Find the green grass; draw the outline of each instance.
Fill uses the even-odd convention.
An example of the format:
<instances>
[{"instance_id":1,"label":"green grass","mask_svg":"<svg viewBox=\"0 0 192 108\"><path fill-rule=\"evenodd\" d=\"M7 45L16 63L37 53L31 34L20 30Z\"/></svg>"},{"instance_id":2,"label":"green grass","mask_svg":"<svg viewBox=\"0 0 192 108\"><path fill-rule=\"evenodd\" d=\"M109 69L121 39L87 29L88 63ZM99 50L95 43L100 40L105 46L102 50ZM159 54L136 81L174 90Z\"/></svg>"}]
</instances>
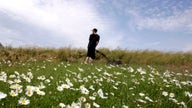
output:
<instances>
[{"instance_id":1,"label":"green grass","mask_svg":"<svg viewBox=\"0 0 192 108\"><path fill-rule=\"evenodd\" d=\"M110 65L102 63L87 64L66 62L62 62L51 60L43 60L43 61L32 59L34 60L12 62L4 60L0 62L0 73L0 80L3 75L1 73L5 72L7 77L6 82L1 80L0 83L1 88L0 91L8 95L6 97L0 100L0 108L13 108L17 107L26 108L58 108L60 103L64 103L66 105L70 105L74 102L75 103L81 103L82 107L84 108L85 104L88 103L93 107L94 102L100 105L101 108L121 108L127 106L130 108L138 107L151 108L170 108L185 107L180 103L184 103L188 108L192 107L192 81L192 77L191 70L184 70L174 71L168 70L163 66L153 65L155 66L141 65L122 65L118 66L114 65ZM14 79L19 79L22 81L18 84L22 86L22 91L19 95L15 97L10 97L9 92L11 91L10 86L14 84L7 83L10 81L14 81ZM35 93L30 97L25 94L26 90L26 86L30 85L33 86L38 86L42 84L46 87L40 90L45 92L45 96L41 96ZM22 105L17 102L21 97L25 97L31 101L28 105ZM74 85L69 88L62 91L58 91L57 87L63 84L69 84L71 83ZM33 75L33 78L31 78L31 82L27 82L27 81L23 79L22 74L27 75L30 71ZM89 94L83 94L80 89L82 85L89 90ZM102 99L98 94L98 90L103 90L104 97L108 97L106 99ZM79 102L80 97L86 98L86 102ZM163 91L167 92L169 96L162 96ZM45 76L44 81L37 78L41 76ZM173 92L175 96L171 98L169 94ZM91 100L89 96L94 96L96 100ZM15 75L17 78L10 78L10 75ZM185 96L186 92L189 92L190 96ZM69 83L67 83L66 79L70 80L70 83ZM18 71L19 75L16 74Z\"/></svg>"}]
</instances>

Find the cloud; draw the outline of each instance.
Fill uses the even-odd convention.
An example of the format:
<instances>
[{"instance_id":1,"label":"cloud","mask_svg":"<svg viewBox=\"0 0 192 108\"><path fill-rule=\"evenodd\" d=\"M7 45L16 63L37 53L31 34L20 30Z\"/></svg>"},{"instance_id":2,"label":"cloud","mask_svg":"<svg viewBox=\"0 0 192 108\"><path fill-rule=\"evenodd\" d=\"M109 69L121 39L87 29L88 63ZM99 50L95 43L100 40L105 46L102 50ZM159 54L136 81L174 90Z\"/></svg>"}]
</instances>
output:
<instances>
[{"instance_id":1,"label":"cloud","mask_svg":"<svg viewBox=\"0 0 192 108\"><path fill-rule=\"evenodd\" d=\"M152 1L146 2L136 1L129 6L128 5L125 9L124 7L125 16L126 15L130 18L128 19L127 20L127 26L133 29L134 30L148 30L167 31L178 31L191 32L192 30L192 8L190 5L192 2L190 1L185 1L187 2L181 1L175 1L163 0L165 1L158 0L154 0L156 1Z\"/></svg>"},{"instance_id":2,"label":"cloud","mask_svg":"<svg viewBox=\"0 0 192 108\"><path fill-rule=\"evenodd\" d=\"M0 23L4 23L3 28L13 32L10 33L6 31L0 33L1 34L0 38L6 40L10 39L14 41L14 38L21 39L23 43L27 44L31 44L43 46L49 46L56 45L57 47L64 46L84 47L86 46L88 41L88 37L93 27L97 27L99 29L99 33L104 34L110 33L113 29L111 25L109 25L109 20L102 17L97 11L92 3L85 0L26 0L0 0L0 14L4 14L5 19L7 19L5 23L4 20L0 19ZM106 40L103 45L107 45L107 44L119 46L117 45L121 44L114 41L120 37L110 37L111 39ZM8 24L11 20L12 24Z\"/></svg>"},{"instance_id":3,"label":"cloud","mask_svg":"<svg viewBox=\"0 0 192 108\"><path fill-rule=\"evenodd\" d=\"M0 26L0 39L2 43L3 44L7 46L13 43L14 40L18 45L18 43L21 44L21 41L18 39L18 34L17 36L15 32L17 31L13 31L11 30ZM17 37L17 38L13 38L13 37Z\"/></svg>"},{"instance_id":4,"label":"cloud","mask_svg":"<svg viewBox=\"0 0 192 108\"><path fill-rule=\"evenodd\" d=\"M151 29L155 30L170 31L192 31L192 10L186 10L185 12L179 15L175 15L163 18L152 18L146 17L142 19L139 19L137 25L138 28L141 29Z\"/></svg>"}]
</instances>

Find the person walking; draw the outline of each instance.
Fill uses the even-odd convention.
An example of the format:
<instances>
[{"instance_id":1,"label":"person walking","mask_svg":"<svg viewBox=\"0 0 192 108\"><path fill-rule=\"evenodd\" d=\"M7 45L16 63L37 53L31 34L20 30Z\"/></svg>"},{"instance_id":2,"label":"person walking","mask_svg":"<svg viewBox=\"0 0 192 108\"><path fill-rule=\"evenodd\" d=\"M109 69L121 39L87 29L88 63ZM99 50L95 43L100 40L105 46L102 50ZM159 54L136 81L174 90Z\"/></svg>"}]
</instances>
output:
<instances>
[{"instance_id":1,"label":"person walking","mask_svg":"<svg viewBox=\"0 0 192 108\"><path fill-rule=\"evenodd\" d=\"M95 50L97 45L98 45L100 38L100 37L97 33L98 30L95 28L92 30L92 34L90 34L89 39L88 48L87 52L87 56L85 60L85 63L91 63L95 58Z\"/></svg>"}]
</instances>

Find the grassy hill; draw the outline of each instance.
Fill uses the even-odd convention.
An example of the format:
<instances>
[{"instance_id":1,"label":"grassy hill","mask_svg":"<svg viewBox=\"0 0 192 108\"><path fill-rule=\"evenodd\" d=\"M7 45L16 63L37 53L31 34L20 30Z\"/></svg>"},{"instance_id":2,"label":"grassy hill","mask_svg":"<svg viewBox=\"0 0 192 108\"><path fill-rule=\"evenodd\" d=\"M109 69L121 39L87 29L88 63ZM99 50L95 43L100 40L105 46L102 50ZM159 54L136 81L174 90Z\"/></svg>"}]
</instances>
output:
<instances>
[{"instance_id":1,"label":"grassy hill","mask_svg":"<svg viewBox=\"0 0 192 108\"><path fill-rule=\"evenodd\" d=\"M0 108L13 108L17 107L26 108L98 108L133 108L137 107L144 108L192 108L192 72L191 63L192 53L183 53L179 52L175 53L171 52L167 53L156 51L132 51L119 49L111 50L105 48L99 49L102 52L108 56L108 57L121 60L124 64L120 65L114 65L108 64L106 60L98 53L96 62L92 64L83 64L86 54L86 49L63 48L59 49L33 48L14 48L9 47L1 49L0 54Z\"/></svg>"},{"instance_id":2,"label":"grassy hill","mask_svg":"<svg viewBox=\"0 0 192 108\"><path fill-rule=\"evenodd\" d=\"M123 64L127 64L146 65L160 65L179 66L188 67L192 66L192 53L190 52L162 52L158 51L142 50L144 51L139 50L135 50L117 49L112 50L105 48L104 48L97 49L102 52L110 58L113 59L122 61ZM55 49L51 48L17 48L7 47L0 50L0 60L20 61L25 61L33 59L41 60L50 59L56 61L80 62L84 61L84 60L86 56L86 49L66 48ZM101 55L97 53L96 58L96 62L100 62L107 63L107 60Z\"/></svg>"}]
</instances>

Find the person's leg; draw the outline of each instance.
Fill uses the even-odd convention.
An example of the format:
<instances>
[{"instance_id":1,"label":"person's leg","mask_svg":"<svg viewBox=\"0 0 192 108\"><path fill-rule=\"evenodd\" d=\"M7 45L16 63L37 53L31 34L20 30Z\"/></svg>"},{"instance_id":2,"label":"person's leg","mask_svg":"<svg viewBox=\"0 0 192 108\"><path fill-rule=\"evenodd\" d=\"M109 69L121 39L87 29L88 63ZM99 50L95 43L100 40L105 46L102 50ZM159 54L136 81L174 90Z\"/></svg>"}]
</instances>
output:
<instances>
[{"instance_id":1,"label":"person's leg","mask_svg":"<svg viewBox=\"0 0 192 108\"><path fill-rule=\"evenodd\" d=\"M84 63L86 63L84 64L88 63L89 59L88 55L85 59Z\"/></svg>"},{"instance_id":2,"label":"person's leg","mask_svg":"<svg viewBox=\"0 0 192 108\"><path fill-rule=\"evenodd\" d=\"M93 60L90 56L88 59L88 63L91 63Z\"/></svg>"},{"instance_id":3,"label":"person's leg","mask_svg":"<svg viewBox=\"0 0 192 108\"><path fill-rule=\"evenodd\" d=\"M89 60L91 53L90 54L91 51L89 46L87 50L87 55L84 62L86 65L89 61Z\"/></svg>"},{"instance_id":4,"label":"person's leg","mask_svg":"<svg viewBox=\"0 0 192 108\"><path fill-rule=\"evenodd\" d=\"M95 58L95 48L91 47L88 47L87 56L84 63L89 63L93 62L93 61Z\"/></svg>"},{"instance_id":5,"label":"person's leg","mask_svg":"<svg viewBox=\"0 0 192 108\"><path fill-rule=\"evenodd\" d=\"M95 48L91 48L90 51L91 52L90 55L89 59L89 63L92 63L95 58Z\"/></svg>"},{"instance_id":6,"label":"person's leg","mask_svg":"<svg viewBox=\"0 0 192 108\"><path fill-rule=\"evenodd\" d=\"M85 61L84 62L85 64L90 63L94 60L90 57L86 57Z\"/></svg>"}]
</instances>

